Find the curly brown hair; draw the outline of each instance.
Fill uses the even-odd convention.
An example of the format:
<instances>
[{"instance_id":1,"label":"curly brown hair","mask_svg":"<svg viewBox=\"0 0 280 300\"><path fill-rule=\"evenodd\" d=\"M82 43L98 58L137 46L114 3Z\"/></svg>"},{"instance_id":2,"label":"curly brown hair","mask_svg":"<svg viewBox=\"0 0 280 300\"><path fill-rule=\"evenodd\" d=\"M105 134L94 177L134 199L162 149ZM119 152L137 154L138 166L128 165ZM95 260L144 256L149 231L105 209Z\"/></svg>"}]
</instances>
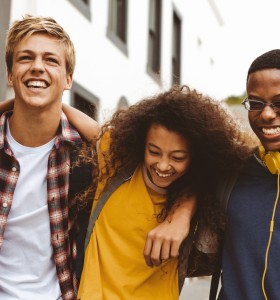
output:
<instances>
[{"instance_id":1,"label":"curly brown hair","mask_svg":"<svg viewBox=\"0 0 280 300\"><path fill-rule=\"evenodd\" d=\"M191 164L186 174L180 179L180 183L177 183L169 188L174 194L181 186L188 187L190 191L200 194L206 190L211 189L212 184L224 174L239 166L248 156L251 150L248 146L246 136L240 130L233 117L224 109L220 103L196 91L185 86L183 87L174 87L170 90L150 98L145 99L130 107L126 110L122 110L115 113L110 121L103 125L101 136L105 131L110 130L111 141L110 150L110 160L107 161L109 169L113 169L116 171L123 168L127 169L135 167L143 162L144 158L144 149L147 132L152 124L159 124L171 131L179 133L183 137L190 142L193 154Z\"/></svg>"}]
</instances>

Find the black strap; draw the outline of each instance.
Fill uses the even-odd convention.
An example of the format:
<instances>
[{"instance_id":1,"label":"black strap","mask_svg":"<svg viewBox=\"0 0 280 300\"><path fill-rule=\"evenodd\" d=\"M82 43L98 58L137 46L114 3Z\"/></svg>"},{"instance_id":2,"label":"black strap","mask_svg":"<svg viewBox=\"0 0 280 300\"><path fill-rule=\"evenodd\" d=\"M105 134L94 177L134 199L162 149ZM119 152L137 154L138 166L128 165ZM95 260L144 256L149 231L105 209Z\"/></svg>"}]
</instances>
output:
<instances>
[{"instance_id":1,"label":"black strap","mask_svg":"<svg viewBox=\"0 0 280 300\"><path fill-rule=\"evenodd\" d=\"M229 176L221 180L218 185L217 192L217 198L219 202L221 205L223 211L226 215L227 210L228 202L233 188L236 182L239 173L236 171L237 172L232 172ZM217 269L213 274L212 276L210 289L209 300L216 300L221 273L222 267L220 261L220 264ZM223 246L224 245L221 245L221 250ZM222 253L222 251L219 252Z\"/></svg>"},{"instance_id":2,"label":"black strap","mask_svg":"<svg viewBox=\"0 0 280 300\"><path fill-rule=\"evenodd\" d=\"M210 289L209 300L216 300L220 278L221 272L221 268L217 268L219 269L213 273L212 276Z\"/></svg>"},{"instance_id":3,"label":"black strap","mask_svg":"<svg viewBox=\"0 0 280 300\"><path fill-rule=\"evenodd\" d=\"M227 211L227 207L230 196L233 188L236 182L239 173L236 171L234 172L233 172L229 175L221 180L220 181L218 185L217 192L217 198L219 202L221 205L223 212L226 213Z\"/></svg>"},{"instance_id":4,"label":"black strap","mask_svg":"<svg viewBox=\"0 0 280 300\"><path fill-rule=\"evenodd\" d=\"M130 179L132 175L132 173L133 172L124 170L121 172L116 174L111 180L110 184L109 184L101 195L91 215L88 226L85 240L85 244L84 249L86 250L96 221L100 213L106 202L115 190L124 182Z\"/></svg>"}]
</instances>

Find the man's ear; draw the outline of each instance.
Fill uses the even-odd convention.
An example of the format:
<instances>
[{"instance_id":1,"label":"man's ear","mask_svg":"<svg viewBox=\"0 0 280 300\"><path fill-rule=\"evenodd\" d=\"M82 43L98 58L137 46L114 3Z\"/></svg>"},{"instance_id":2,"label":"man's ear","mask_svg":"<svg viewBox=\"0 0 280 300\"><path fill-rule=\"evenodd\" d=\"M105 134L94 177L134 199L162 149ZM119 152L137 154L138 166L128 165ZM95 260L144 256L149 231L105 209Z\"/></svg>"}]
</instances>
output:
<instances>
[{"instance_id":1,"label":"man's ear","mask_svg":"<svg viewBox=\"0 0 280 300\"><path fill-rule=\"evenodd\" d=\"M7 71L7 76L8 86L13 87L13 83L12 78L13 80L11 72Z\"/></svg>"},{"instance_id":2,"label":"man's ear","mask_svg":"<svg viewBox=\"0 0 280 300\"><path fill-rule=\"evenodd\" d=\"M67 74L66 77L66 83L64 89L65 90L70 90L72 86L73 80L73 74Z\"/></svg>"}]
</instances>

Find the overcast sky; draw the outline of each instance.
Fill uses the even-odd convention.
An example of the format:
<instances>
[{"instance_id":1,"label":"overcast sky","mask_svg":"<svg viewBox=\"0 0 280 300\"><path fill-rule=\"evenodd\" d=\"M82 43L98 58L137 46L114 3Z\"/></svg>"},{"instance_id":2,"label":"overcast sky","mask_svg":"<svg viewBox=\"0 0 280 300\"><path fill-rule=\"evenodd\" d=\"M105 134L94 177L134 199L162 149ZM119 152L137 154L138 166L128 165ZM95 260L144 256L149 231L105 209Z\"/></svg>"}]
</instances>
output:
<instances>
[{"instance_id":1,"label":"overcast sky","mask_svg":"<svg viewBox=\"0 0 280 300\"><path fill-rule=\"evenodd\" d=\"M245 81L248 68L252 61L254 59L261 54L272 49L280 48L280 0L215 0L224 20L224 24L221 31L221 35L217 44L220 60L218 66L219 74L223 74L220 94L229 95L234 94L238 95L245 91Z\"/></svg>"}]
</instances>

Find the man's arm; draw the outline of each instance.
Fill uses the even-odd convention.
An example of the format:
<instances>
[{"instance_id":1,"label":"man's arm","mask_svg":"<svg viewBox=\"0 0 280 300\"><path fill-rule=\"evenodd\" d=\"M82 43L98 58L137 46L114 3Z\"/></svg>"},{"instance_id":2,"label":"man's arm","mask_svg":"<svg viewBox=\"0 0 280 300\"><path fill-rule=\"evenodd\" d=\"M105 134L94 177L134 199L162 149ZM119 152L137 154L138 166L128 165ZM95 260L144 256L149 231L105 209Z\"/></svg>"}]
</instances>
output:
<instances>
[{"instance_id":1,"label":"man's arm","mask_svg":"<svg viewBox=\"0 0 280 300\"><path fill-rule=\"evenodd\" d=\"M92 118L87 115L79 110L73 107L63 103L62 105L62 109L63 111L66 115L68 120L76 129L87 141L92 142L98 136L100 128L99 124Z\"/></svg>"},{"instance_id":2,"label":"man's arm","mask_svg":"<svg viewBox=\"0 0 280 300\"><path fill-rule=\"evenodd\" d=\"M191 219L194 214L196 210L196 198L193 194L182 198L178 200L170 212L165 220L156 227L149 232L147 237L145 246L144 251L144 255L147 265L151 267L160 265L162 261L174 257L178 257L179 253L179 249L182 242L187 237L189 232Z\"/></svg>"},{"instance_id":3,"label":"man's arm","mask_svg":"<svg viewBox=\"0 0 280 300\"><path fill-rule=\"evenodd\" d=\"M79 110L73 107L63 103L62 105L62 109L63 111L66 115L69 121L86 140L90 142L98 136L100 128L99 124L93 119L88 116ZM14 105L14 99L9 99L0 102L0 114L1 114L9 110L12 110Z\"/></svg>"}]
</instances>

